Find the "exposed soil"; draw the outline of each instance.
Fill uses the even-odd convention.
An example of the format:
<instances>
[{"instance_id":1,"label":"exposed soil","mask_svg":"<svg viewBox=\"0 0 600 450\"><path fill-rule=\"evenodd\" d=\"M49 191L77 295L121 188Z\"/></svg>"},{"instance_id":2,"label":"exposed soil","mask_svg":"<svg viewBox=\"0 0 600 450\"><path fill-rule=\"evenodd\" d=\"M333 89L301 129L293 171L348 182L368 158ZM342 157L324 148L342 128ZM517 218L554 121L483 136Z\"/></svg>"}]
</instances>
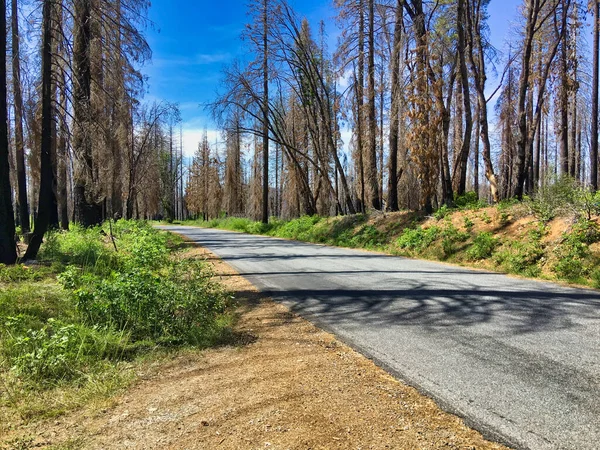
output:
<instances>
[{"instance_id":1,"label":"exposed soil","mask_svg":"<svg viewBox=\"0 0 600 450\"><path fill-rule=\"evenodd\" d=\"M261 297L252 285L204 249L197 248L189 251L205 256L214 265L217 274L241 302L237 332L246 337L241 345L198 352L188 352L175 358L155 364L137 384L114 402L116 406L101 410L81 410L48 423L39 423L33 426L36 448L70 443L68 448L111 449L383 449L430 449L437 448L474 449L500 449L506 447L484 440L479 433L469 428L456 416L443 412L433 401L394 379L373 363L330 335L290 312L286 307Z\"/></svg>"}]
</instances>

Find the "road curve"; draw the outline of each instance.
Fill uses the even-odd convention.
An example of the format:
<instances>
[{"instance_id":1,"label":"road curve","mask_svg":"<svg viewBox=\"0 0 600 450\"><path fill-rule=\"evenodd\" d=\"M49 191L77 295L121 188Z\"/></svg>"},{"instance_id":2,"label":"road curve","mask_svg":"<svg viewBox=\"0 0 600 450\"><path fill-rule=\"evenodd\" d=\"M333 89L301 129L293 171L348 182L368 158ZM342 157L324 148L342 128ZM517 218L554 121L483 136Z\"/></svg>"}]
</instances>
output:
<instances>
[{"instance_id":1,"label":"road curve","mask_svg":"<svg viewBox=\"0 0 600 450\"><path fill-rule=\"evenodd\" d=\"M332 332L395 375L430 395L444 408L465 418L468 423L488 437L518 448L545 449L600 449L600 296L598 291L566 288L552 283L532 281L436 263L210 229L173 226L162 228L185 235L223 258L268 296L286 303L292 310Z\"/></svg>"}]
</instances>

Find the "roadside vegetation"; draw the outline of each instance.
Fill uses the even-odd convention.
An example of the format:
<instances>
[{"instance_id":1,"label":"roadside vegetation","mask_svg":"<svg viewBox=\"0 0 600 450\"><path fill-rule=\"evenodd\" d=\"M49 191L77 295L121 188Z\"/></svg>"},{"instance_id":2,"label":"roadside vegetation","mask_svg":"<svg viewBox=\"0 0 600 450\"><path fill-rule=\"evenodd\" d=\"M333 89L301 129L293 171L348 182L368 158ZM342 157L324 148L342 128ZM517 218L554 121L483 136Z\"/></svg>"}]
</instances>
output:
<instances>
[{"instance_id":1,"label":"roadside vegetation","mask_svg":"<svg viewBox=\"0 0 600 450\"><path fill-rule=\"evenodd\" d=\"M565 177L541 189L535 197L517 201L505 201L493 206L486 205L471 192L455 199L453 208L443 206L431 215L413 212L359 214L348 216L328 218L309 216L287 221L273 219L267 224L236 217L185 222L195 225L345 247L369 249L403 256L443 261L530 277L562 281L600 288L600 231L598 215L600 211L600 193L593 194Z\"/></svg>"},{"instance_id":2,"label":"roadside vegetation","mask_svg":"<svg viewBox=\"0 0 600 450\"><path fill-rule=\"evenodd\" d=\"M48 233L37 262L28 265L0 266L0 435L32 420L54 417L81 405L105 400L134 381L143 362L182 348L204 348L229 340L232 320L227 308L228 298L221 286L214 281L211 266L202 260L186 256L182 239L164 232L158 232L145 222L119 221L110 230L108 225L87 229L72 225L70 231Z\"/></svg>"}]
</instances>

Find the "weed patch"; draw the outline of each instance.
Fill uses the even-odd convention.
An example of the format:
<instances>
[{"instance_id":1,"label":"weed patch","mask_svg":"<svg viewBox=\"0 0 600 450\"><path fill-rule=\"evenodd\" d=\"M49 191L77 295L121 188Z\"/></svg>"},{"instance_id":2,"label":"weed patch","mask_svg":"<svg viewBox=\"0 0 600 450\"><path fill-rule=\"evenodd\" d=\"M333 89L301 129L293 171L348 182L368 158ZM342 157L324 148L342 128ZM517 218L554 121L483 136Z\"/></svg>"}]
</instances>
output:
<instances>
[{"instance_id":1,"label":"weed patch","mask_svg":"<svg viewBox=\"0 0 600 450\"><path fill-rule=\"evenodd\" d=\"M155 230L146 222L120 221L113 225L114 237L110 237L107 227L84 229L74 225L69 232L53 232L48 235L40 253L40 265L0 267L0 373L5 387L0 395L0 417L10 415L7 411L17 411L22 419L59 414L70 405L79 405L79 400L65 400L63 393L86 392L90 395L109 395L131 380L131 375L123 373L123 364L160 347L187 346L203 347L222 342L232 322L226 313L227 295L215 281L208 265L200 260L173 257L174 249L180 242L180 238ZM53 393L61 398L62 408L51 400Z\"/></svg>"},{"instance_id":2,"label":"weed patch","mask_svg":"<svg viewBox=\"0 0 600 450\"><path fill-rule=\"evenodd\" d=\"M470 247L466 251L466 255L468 259L473 260L479 260L488 258L491 256L498 245L498 239L494 237L492 233L488 232L483 232L476 235Z\"/></svg>"}]
</instances>

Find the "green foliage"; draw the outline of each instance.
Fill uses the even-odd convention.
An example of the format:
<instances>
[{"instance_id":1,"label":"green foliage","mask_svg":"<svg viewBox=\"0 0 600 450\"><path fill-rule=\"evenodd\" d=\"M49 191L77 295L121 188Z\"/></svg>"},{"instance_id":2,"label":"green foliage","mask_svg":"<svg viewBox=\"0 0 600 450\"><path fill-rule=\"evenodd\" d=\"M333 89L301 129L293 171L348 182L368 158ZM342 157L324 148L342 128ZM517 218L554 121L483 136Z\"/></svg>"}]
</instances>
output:
<instances>
[{"instance_id":1,"label":"green foliage","mask_svg":"<svg viewBox=\"0 0 600 450\"><path fill-rule=\"evenodd\" d=\"M321 219L320 217L315 215L316 216L304 216L284 223L279 225L272 234L279 237L291 239L308 241L309 240L314 227Z\"/></svg>"},{"instance_id":2,"label":"green foliage","mask_svg":"<svg viewBox=\"0 0 600 450\"><path fill-rule=\"evenodd\" d=\"M118 359L122 353L126 338L120 334L88 327L78 324L66 324L50 319L45 326L37 330L29 329L23 334L19 333L22 328L21 317L7 317L5 324L5 331L9 337L3 346L3 352L15 374L20 377L25 377L32 381L44 384L52 384L58 381L65 381L80 377L84 370L104 359Z\"/></svg>"},{"instance_id":3,"label":"green foliage","mask_svg":"<svg viewBox=\"0 0 600 450\"><path fill-rule=\"evenodd\" d=\"M73 288L77 308L86 323L130 333L133 341L153 340L164 343L203 345L204 332L212 327L220 314L224 312L225 298L218 286L211 281L212 274L204 262L196 261L179 261L166 264L158 271L152 271L139 265L122 272L112 273L108 278L82 273L71 267L61 276L61 280L66 287Z\"/></svg>"},{"instance_id":4,"label":"green foliage","mask_svg":"<svg viewBox=\"0 0 600 450\"><path fill-rule=\"evenodd\" d=\"M481 218L484 223L489 224L493 221L487 212L488 211L484 211L482 214Z\"/></svg>"},{"instance_id":5,"label":"green foliage","mask_svg":"<svg viewBox=\"0 0 600 450\"><path fill-rule=\"evenodd\" d=\"M451 210L447 205L443 205L435 211L433 215L435 219L439 221L444 219L445 218L450 214Z\"/></svg>"},{"instance_id":6,"label":"green foliage","mask_svg":"<svg viewBox=\"0 0 600 450\"><path fill-rule=\"evenodd\" d=\"M466 215L464 218L464 227L467 232L471 232L474 226L474 222L468 217Z\"/></svg>"},{"instance_id":7,"label":"green foliage","mask_svg":"<svg viewBox=\"0 0 600 450\"><path fill-rule=\"evenodd\" d=\"M498 239L494 238L493 234L489 232L483 232L478 234L474 239L471 245L466 252L467 257L471 260L479 260L491 257L498 244Z\"/></svg>"},{"instance_id":8,"label":"green foliage","mask_svg":"<svg viewBox=\"0 0 600 450\"><path fill-rule=\"evenodd\" d=\"M84 267L97 267L98 270L109 267L113 264L115 254L104 243L104 237L101 233L100 227L86 229L72 223L69 232L59 231L53 231L48 233L45 238L45 242L41 249L38 257L42 260L47 260L59 262L65 264L75 264Z\"/></svg>"},{"instance_id":9,"label":"green foliage","mask_svg":"<svg viewBox=\"0 0 600 450\"><path fill-rule=\"evenodd\" d=\"M50 267L42 266L33 268L19 264L10 266L0 264L0 282L5 283L14 283L26 281L37 281L41 280L53 272Z\"/></svg>"},{"instance_id":10,"label":"green foliage","mask_svg":"<svg viewBox=\"0 0 600 450\"><path fill-rule=\"evenodd\" d=\"M595 222L585 219L580 219L572 228L569 232L564 234L561 244L555 250L557 261L553 266L553 270L559 278L565 279L571 281L579 281L590 274L590 269L593 265L590 260L591 255L589 245L599 241L600 239L600 230Z\"/></svg>"},{"instance_id":11,"label":"green foliage","mask_svg":"<svg viewBox=\"0 0 600 450\"><path fill-rule=\"evenodd\" d=\"M60 261L58 265L0 267L0 323L0 371L9 372L26 384L46 388L60 383L91 379L97 374L104 373L117 362L160 344L187 344L203 346L211 344L220 338L228 324L223 314L227 298L221 288L212 281L212 274L205 262L173 258L171 246L180 240L169 234L155 230L147 222L119 221L112 226L118 253L114 248L108 226L86 229L75 226L68 232L52 232L41 249L40 258L45 262Z\"/></svg>"},{"instance_id":12,"label":"green foliage","mask_svg":"<svg viewBox=\"0 0 600 450\"><path fill-rule=\"evenodd\" d=\"M371 248L379 247L387 242L387 236L372 225L365 225L359 229L357 233L350 239L350 246L354 247L358 247Z\"/></svg>"},{"instance_id":13,"label":"green foliage","mask_svg":"<svg viewBox=\"0 0 600 450\"><path fill-rule=\"evenodd\" d=\"M506 199L500 200L496 205L496 209L497 207L498 211L503 211L511 209L514 206L519 204L520 203L517 199L511 198L510 199Z\"/></svg>"},{"instance_id":14,"label":"green foliage","mask_svg":"<svg viewBox=\"0 0 600 450\"><path fill-rule=\"evenodd\" d=\"M592 284L596 289L600 289L600 269L596 269L592 271L591 276Z\"/></svg>"},{"instance_id":15,"label":"green foliage","mask_svg":"<svg viewBox=\"0 0 600 450\"><path fill-rule=\"evenodd\" d=\"M396 244L399 248L418 252L430 246L441 234L441 228L434 226L427 228L423 228L419 226L418 227L405 229L401 236L397 239Z\"/></svg>"},{"instance_id":16,"label":"green foliage","mask_svg":"<svg viewBox=\"0 0 600 450\"><path fill-rule=\"evenodd\" d=\"M451 224L450 223L447 227L443 228L440 235L442 239L442 247L445 257L447 258L457 252L457 244L465 242L469 239L469 233L460 231L456 227Z\"/></svg>"},{"instance_id":17,"label":"green foliage","mask_svg":"<svg viewBox=\"0 0 600 450\"><path fill-rule=\"evenodd\" d=\"M500 225L504 226L509 222L511 215L513 209L518 205L520 205L519 201L515 199L506 199L500 201L496 206L499 213L499 219Z\"/></svg>"},{"instance_id":18,"label":"green foliage","mask_svg":"<svg viewBox=\"0 0 600 450\"><path fill-rule=\"evenodd\" d=\"M584 217L591 221L592 215L600 215L600 191L593 192L590 188L583 188L580 194L580 206L583 211Z\"/></svg>"},{"instance_id":19,"label":"green foliage","mask_svg":"<svg viewBox=\"0 0 600 450\"><path fill-rule=\"evenodd\" d=\"M530 238L524 241L511 240L504 243L503 247L495 253L493 257L496 263L503 269L510 273L520 274L535 277L539 276L541 269L538 264L544 255L544 247L540 241Z\"/></svg>"},{"instance_id":20,"label":"green foliage","mask_svg":"<svg viewBox=\"0 0 600 450\"><path fill-rule=\"evenodd\" d=\"M582 218L576 222L571 229L566 238L568 240L581 242L587 244L592 244L600 241L600 229L597 223L593 221L583 218Z\"/></svg>"},{"instance_id":21,"label":"green foliage","mask_svg":"<svg viewBox=\"0 0 600 450\"><path fill-rule=\"evenodd\" d=\"M471 209L475 210L487 206L486 203L479 199L477 193L473 191L469 191L464 194L459 196L457 195L455 196L454 203L457 208L464 209Z\"/></svg>"},{"instance_id":22,"label":"green foliage","mask_svg":"<svg viewBox=\"0 0 600 450\"><path fill-rule=\"evenodd\" d=\"M548 221L557 216L566 215L582 216L591 219L592 215L600 213L600 194L592 192L589 188L583 186L576 180L568 176L559 176L561 177L551 179L542 185L532 200L528 201L529 206L533 213L541 220Z\"/></svg>"}]
</instances>

